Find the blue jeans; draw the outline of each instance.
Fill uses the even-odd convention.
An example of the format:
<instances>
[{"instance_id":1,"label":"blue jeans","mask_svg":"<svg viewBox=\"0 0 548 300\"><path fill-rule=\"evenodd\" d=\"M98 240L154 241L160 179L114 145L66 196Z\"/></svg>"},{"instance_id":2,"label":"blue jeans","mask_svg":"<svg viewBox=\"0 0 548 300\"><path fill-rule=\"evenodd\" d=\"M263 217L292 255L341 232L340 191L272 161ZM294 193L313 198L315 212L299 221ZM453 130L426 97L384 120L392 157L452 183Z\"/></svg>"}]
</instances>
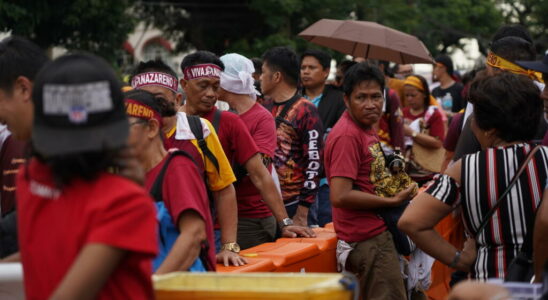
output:
<instances>
[{"instance_id":1,"label":"blue jeans","mask_svg":"<svg viewBox=\"0 0 548 300\"><path fill-rule=\"evenodd\" d=\"M329 197L330 190L329 185L325 184L320 186L317 193L316 200L309 208L308 217L308 226L318 226L322 227L326 224L332 222L332 214L331 205ZM298 203L286 206L287 215L291 218L295 215L298 205Z\"/></svg>"},{"instance_id":2,"label":"blue jeans","mask_svg":"<svg viewBox=\"0 0 548 300\"><path fill-rule=\"evenodd\" d=\"M222 245L221 240L221 231L220 229L216 229L215 231L214 229L214 233L215 249L215 253L217 253L219 252Z\"/></svg>"},{"instance_id":3,"label":"blue jeans","mask_svg":"<svg viewBox=\"0 0 548 300\"><path fill-rule=\"evenodd\" d=\"M316 199L315 203L317 206L317 223L320 227L324 227L328 223L332 222L332 209L330 201L330 188L326 183L319 188Z\"/></svg>"}]
</instances>

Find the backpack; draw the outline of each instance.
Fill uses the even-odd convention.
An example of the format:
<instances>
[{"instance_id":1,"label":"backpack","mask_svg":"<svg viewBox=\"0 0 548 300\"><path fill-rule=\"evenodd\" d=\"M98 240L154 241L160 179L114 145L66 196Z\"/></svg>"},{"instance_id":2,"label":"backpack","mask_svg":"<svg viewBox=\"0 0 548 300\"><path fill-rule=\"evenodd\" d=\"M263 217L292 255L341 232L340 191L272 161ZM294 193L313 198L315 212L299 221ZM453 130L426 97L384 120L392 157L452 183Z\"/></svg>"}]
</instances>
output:
<instances>
[{"instance_id":1,"label":"backpack","mask_svg":"<svg viewBox=\"0 0 548 300\"><path fill-rule=\"evenodd\" d=\"M180 233L169 213L163 200L162 192L163 180L167 169L172 158L179 155L185 156L191 159L192 162L198 166L192 156L183 150L178 150L169 153L167 158L164 164L152 186L150 193L154 200L157 211L157 219L159 223L159 252L153 261L153 270L156 271L167 256L174 244ZM201 246L200 253L198 257L187 271L194 272L204 272L210 270L214 270L214 266L209 263L208 257L209 245L207 240L201 242Z\"/></svg>"},{"instance_id":2,"label":"backpack","mask_svg":"<svg viewBox=\"0 0 548 300\"><path fill-rule=\"evenodd\" d=\"M198 116L191 115L187 115L191 131L194 135L203 154L213 163L216 168L217 172L219 172L219 165L218 161L214 155L207 146L207 144L203 136L203 130L201 122ZM245 167L233 161L231 164L237 182L241 181L248 173ZM221 112L220 110L215 110L213 119L212 124L216 132L218 133L220 124Z\"/></svg>"}]
</instances>

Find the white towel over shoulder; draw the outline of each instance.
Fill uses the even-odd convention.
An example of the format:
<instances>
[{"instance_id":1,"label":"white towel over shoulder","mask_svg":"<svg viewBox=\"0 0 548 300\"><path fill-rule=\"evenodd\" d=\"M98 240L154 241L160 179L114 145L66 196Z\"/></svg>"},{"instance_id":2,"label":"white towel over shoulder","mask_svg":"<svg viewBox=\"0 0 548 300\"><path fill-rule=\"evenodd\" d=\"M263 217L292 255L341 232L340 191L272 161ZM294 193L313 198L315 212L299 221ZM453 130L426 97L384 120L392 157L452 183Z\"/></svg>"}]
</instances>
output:
<instances>
[{"instance_id":1,"label":"white towel over shoulder","mask_svg":"<svg viewBox=\"0 0 548 300\"><path fill-rule=\"evenodd\" d=\"M187 113L181 112L177 112L177 121L175 137L176 140L191 140L196 139L190 128L186 114ZM205 138L211 134L211 132L205 121L201 117L200 120L202 125L203 133L203 137Z\"/></svg>"}]
</instances>

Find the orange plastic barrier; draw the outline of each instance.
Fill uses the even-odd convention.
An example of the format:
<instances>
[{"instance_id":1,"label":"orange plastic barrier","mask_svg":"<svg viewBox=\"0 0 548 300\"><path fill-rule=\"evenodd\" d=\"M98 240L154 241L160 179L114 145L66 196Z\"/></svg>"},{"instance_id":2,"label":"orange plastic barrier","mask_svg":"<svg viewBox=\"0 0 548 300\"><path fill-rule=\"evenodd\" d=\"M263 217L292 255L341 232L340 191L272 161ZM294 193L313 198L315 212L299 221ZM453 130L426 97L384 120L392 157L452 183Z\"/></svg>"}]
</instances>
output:
<instances>
[{"instance_id":1,"label":"orange plastic barrier","mask_svg":"<svg viewBox=\"0 0 548 300\"><path fill-rule=\"evenodd\" d=\"M266 243L255 247L247 249L241 252L242 256L256 255L261 258L271 258L276 268L276 272L300 272L303 268L308 272L308 263L306 263L314 257L319 255L320 251L315 244L307 243Z\"/></svg>"},{"instance_id":2,"label":"orange plastic barrier","mask_svg":"<svg viewBox=\"0 0 548 300\"><path fill-rule=\"evenodd\" d=\"M454 270L436 260L432 268L432 283L429 290L426 292L429 299L436 300L445 300L450 289L449 284L451 275ZM464 242L464 226L461 217L450 214L443 219L436 225L435 229L443 238L451 243L458 249L462 249Z\"/></svg>"},{"instance_id":3,"label":"orange plastic barrier","mask_svg":"<svg viewBox=\"0 0 548 300\"><path fill-rule=\"evenodd\" d=\"M281 238L276 241L278 243L311 243L316 244L321 251L326 251L332 249L336 249L337 239L336 234L332 230L323 228L314 228L313 230L317 236L314 238Z\"/></svg>"},{"instance_id":4,"label":"orange plastic barrier","mask_svg":"<svg viewBox=\"0 0 548 300\"><path fill-rule=\"evenodd\" d=\"M308 272L337 272L336 267L336 252L337 238L331 225L331 228L313 228L316 234L316 238L280 238L276 242L263 244L241 251L240 254L248 259L249 264L237 267L232 266L228 267L218 264L217 269L218 272L299 272L303 271Z\"/></svg>"},{"instance_id":5,"label":"orange plastic barrier","mask_svg":"<svg viewBox=\"0 0 548 300\"><path fill-rule=\"evenodd\" d=\"M273 262L270 258L246 257L248 264L241 266L225 266L222 264L217 264L216 269L217 267L217 272L226 273L230 272L231 273L266 272L273 272L277 269Z\"/></svg>"},{"instance_id":6,"label":"orange plastic barrier","mask_svg":"<svg viewBox=\"0 0 548 300\"><path fill-rule=\"evenodd\" d=\"M337 264L336 257L337 236L332 229L320 228L315 228L313 229L316 234L316 238L281 238L276 241L276 243L308 243L315 244L320 251L320 254L303 263L303 268L308 272L337 272L336 265ZM278 272L282 272L281 270L277 270Z\"/></svg>"}]
</instances>

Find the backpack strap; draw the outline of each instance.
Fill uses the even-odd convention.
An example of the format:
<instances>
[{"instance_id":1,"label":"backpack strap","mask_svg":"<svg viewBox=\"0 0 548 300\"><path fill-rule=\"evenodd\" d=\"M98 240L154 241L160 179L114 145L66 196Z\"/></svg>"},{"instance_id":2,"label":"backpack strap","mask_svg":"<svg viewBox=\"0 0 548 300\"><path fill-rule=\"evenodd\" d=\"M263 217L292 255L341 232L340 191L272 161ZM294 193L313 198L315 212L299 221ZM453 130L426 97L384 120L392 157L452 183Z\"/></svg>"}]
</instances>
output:
<instances>
[{"instance_id":1,"label":"backpack strap","mask_svg":"<svg viewBox=\"0 0 548 300\"><path fill-rule=\"evenodd\" d=\"M218 134L220 126L221 112L219 109L215 109L213 118L212 123L213 127Z\"/></svg>"},{"instance_id":2,"label":"backpack strap","mask_svg":"<svg viewBox=\"0 0 548 300\"><path fill-rule=\"evenodd\" d=\"M287 114L290 109L301 97L301 95L297 92L291 99L287 101L282 109L282 110L275 119L276 123L276 128L277 126L278 128L281 123L286 123L287 121L285 118Z\"/></svg>"},{"instance_id":3,"label":"backpack strap","mask_svg":"<svg viewBox=\"0 0 548 300\"><path fill-rule=\"evenodd\" d=\"M168 153L168 156L164 164L152 186L150 193L153 198L155 202L163 202L162 187L164 177L168 167L173 157L178 156L185 156L189 158L196 166L200 170L199 166L192 156L188 152L181 150L178 150Z\"/></svg>"},{"instance_id":4,"label":"backpack strap","mask_svg":"<svg viewBox=\"0 0 548 300\"><path fill-rule=\"evenodd\" d=\"M220 168L218 160L208 147L203 135L203 129L201 121L199 117L194 115L187 115L186 116L191 130L195 137L198 143L198 145L205 157L211 161L215 167L218 173L220 172ZM214 115L214 122L216 118ZM205 165L205 160L204 163Z\"/></svg>"},{"instance_id":5,"label":"backpack strap","mask_svg":"<svg viewBox=\"0 0 548 300\"><path fill-rule=\"evenodd\" d=\"M176 156L185 156L189 158L196 166L199 170L199 166L192 156L187 152L183 150L177 150L169 153L167 158L164 164L152 186L150 193L153 198L155 202L163 202L162 188L163 184L164 177L170 162ZM200 243L200 250L199 257L205 268L209 271L213 271L214 268L209 261L208 256L210 246L207 239Z\"/></svg>"}]
</instances>

